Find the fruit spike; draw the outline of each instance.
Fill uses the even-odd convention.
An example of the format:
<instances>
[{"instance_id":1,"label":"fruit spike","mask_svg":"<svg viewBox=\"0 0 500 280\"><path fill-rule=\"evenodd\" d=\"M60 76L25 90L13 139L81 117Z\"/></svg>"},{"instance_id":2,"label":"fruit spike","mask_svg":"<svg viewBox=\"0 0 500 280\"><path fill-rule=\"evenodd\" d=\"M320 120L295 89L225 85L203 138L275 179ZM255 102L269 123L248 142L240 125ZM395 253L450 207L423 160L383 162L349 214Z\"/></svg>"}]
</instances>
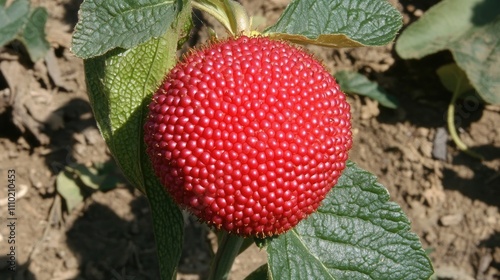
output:
<instances>
[{"instance_id":1,"label":"fruit spike","mask_svg":"<svg viewBox=\"0 0 500 280\"><path fill-rule=\"evenodd\" d=\"M337 83L320 62L304 51L285 42L262 37L251 37L241 36L209 44L191 52L171 70L153 97L145 128L145 143L155 172L175 201L211 226L244 236L265 237L280 234L290 229L317 209L344 169L352 141L349 106Z\"/></svg>"}]
</instances>

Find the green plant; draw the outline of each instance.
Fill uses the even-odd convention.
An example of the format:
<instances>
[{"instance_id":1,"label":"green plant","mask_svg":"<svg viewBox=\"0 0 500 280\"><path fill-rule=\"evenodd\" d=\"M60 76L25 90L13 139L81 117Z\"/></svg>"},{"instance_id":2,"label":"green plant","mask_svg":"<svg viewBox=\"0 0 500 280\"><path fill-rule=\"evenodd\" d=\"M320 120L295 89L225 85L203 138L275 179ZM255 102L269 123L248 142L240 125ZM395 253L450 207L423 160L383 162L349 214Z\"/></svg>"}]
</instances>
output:
<instances>
[{"instance_id":1,"label":"green plant","mask_svg":"<svg viewBox=\"0 0 500 280\"><path fill-rule=\"evenodd\" d=\"M388 108L395 109L399 107L399 103L398 99L394 96L388 93L379 85L375 82L370 81L367 77L357 72L343 71L338 71L335 76L342 90L347 93L350 93L368 97L379 102L383 106Z\"/></svg>"},{"instance_id":2,"label":"green plant","mask_svg":"<svg viewBox=\"0 0 500 280\"><path fill-rule=\"evenodd\" d=\"M232 37L240 35L255 36L257 32L251 29L251 19L240 4L231 0L189 0L109 1L86 0L81 6L80 17L73 38L72 52L84 59L88 93L99 128L117 162L130 182L147 195L151 205L162 279L173 279L180 256L183 236L183 220L179 207L167 193L154 172L146 151L143 130L152 96L177 61L176 51L190 35L192 7L212 15L223 24ZM432 273L432 266L416 235L410 232L410 223L398 205L389 201L387 190L377 182L374 176L360 169L353 162L347 162L346 167L332 191L327 194L317 211L288 231L275 237L262 239L250 237L244 238L221 230L218 250L213 261L209 279L226 279L233 261L237 254L250 243L255 242L268 252L268 264L254 272L249 279L329 279L428 279ZM315 44L331 47L345 47L383 45L391 41L401 26L401 15L385 1L296 0L290 3L276 23L263 31L259 36L306 44Z\"/></svg>"},{"instance_id":3,"label":"green plant","mask_svg":"<svg viewBox=\"0 0 500 280\"><path fill-rule=\"evenodd\" d=\"M445 0L432 7L418 20L412 24L401 34L396 43L396 51L404 59L417 59L444 50L450 50L458 66L445 67L438 70L438 74L444 86L453 93L448 112L447 118L448 128L453 140L459 149L475 157L481 158L481 156L469 150L467 146L461 141L456 131L454 120L455 102L470 91L473 87L485 102L493 104L500 104L500 68L498 64L500 57L499 39L500 27L500 2L493 0Z\"/></svg>"},{"instance_id":4,"label":"green plant","mask_svg":"<svg viewBox=\"0 0 500 280\"><path fill-rule=\"evenodd\" d=\"M56 188L59 195L64 199L68 212L72 211L74 207L75 207L84 200L85 194L92 190L107 191L112 189L124 181L121 176L117 172L117 168L113 161L109 161L104 163L94 163L94 166L88 167L82 164L72 164L64 167L64 169L57 175L56 184Z\"/></svg>"},{"instance_id":5,"label":"green plant","mask_svg":"<svg viewBox=\"0 0 500 280\"><path fill-rule=\"evenodd\" d=\"M7 0L0 0L0 30L2 31L0 34L0 47L14 40L19 40L25 47L32 61L34 62L44 57L50 47L45 37L45 25L48 15L45 8L39 7L31 10L29 0L17 0L7 6Z\"/></svg>"}]
</instances>

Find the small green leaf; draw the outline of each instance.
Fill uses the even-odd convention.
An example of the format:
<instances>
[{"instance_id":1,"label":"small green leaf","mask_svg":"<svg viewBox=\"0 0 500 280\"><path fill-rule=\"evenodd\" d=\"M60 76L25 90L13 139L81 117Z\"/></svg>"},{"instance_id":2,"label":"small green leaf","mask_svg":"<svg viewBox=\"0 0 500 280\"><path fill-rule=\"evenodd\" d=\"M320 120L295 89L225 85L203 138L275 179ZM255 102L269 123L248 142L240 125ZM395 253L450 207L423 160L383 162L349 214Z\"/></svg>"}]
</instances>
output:
<instances>
[{"instance_id":1,"label":"small green leaf","mask_svg":"<svg viewBox=\"0 0 500 280\"><path fill-rule=\"evenodd\" d=\"M27 50L32 61L36 61L45 57L46 54L50 48L50 45L46 39L45 29L45 25L48 17L48 14L45 8L39 7L32 11L22 33L22 37L21 39Z\"/></svg>"},{"instance_id":2,"label":"small green leaf","mask_svg":"<svg viewBox=\"0 0 500 280\"><path fill-rule=\"evenodd\" d=\"M267 29L264 33L269 33L271 37L285 39L293 42L305 44L312 44L335 47L382 46L393 40L402 25L402 15L385 0L294 0L288 6L279 19L276 24Z\"/></svg>"},{"instance_id":3,"label":"small green leaf","mask_svg":"<svg viewBox=\"0 0 500 280\"><path fill-rule=\"evenodd\" d=\"M2 46L16 38L17 34L21 31L24 25L28 19L30 9L28 0L17 0L7 7L5 6L6 2L4 0L0 6L0 46Z\"/></svg>"},{"instance_id":4,"label":"small green leaf","mask_svg":"<svg viewBox=\"0 0 500 280\"><path fill-rule=\"evenodd\" d=\"M79 21L76 25L72 43L72 50L74 54L82 58L89 58L101 55L115 48L123 48L127 49L146 42L152 38L162 36L175 19L177 14L182 9L182 1L176 0L148 0L134 1L112 0L85 0L81 6L79 16Z\"/></svg>"},{"instance_id":5,"label":"small green leaf","mask_svg":"<svg viewBox=\"0 0 500 280\"><path fill-rule=\"evenodd\" d=\"M77 205L83 201L83 196L81 193L80 187L77 183L74 177L74 173L67 170L62 170L58 175L56 179L56 188L58 193L64 198L67 208L68 212L71 212Z\"/></svg>"},{"instance_id":6,"label":"small green leaf","mask_svg":"<svg viewBox=\"0 0 500 280\"><path fill-rule=\"evenodd\" d=\"M106 176L105 178L99 187L99 191L106 192L115 188L120 184L124 184L125 183L120 177L109 175L111 176Z\"/></svg>"},{"instance_id":7,"label":"small green leaf","mask_svg":"<svg viewBox=\"0 0 500 280\"><path fill-rule=\"evenodd\" d=\"M356 72L340 71L335 74L335 77L341 88L341 90L347 93L351 93L369 97L373 99L378 101L381 105L390 108L395 109L400 105L396 97L388 93L376 83L371 81L361 74Z\"/></svg>"},{"instance_id":8,"label":"small green leaf","mask_svg":"<svg viewBox=\"0 0 500 280\"><path fill-rule=\"evenodd\" d=\"M105 180L106 176L107 175L99 175L98 170L92 167L88 167L82 164L78 164L70 168L72 169L72 170L75 174L85 186L93 189L96 190L100 189L101 184Z\"/></svg>"},{"instance_id":9,"label":"small green leaf","mask_svg":"<svg viewBox=\"0 0 500 280\"><path fill-rule=\"evenodd\" d=\"M410 232L410 223L398 205L389 201L389 195L386 189L376 181L376 177L349 161L346 169L336 185L323 202L318 211L287 233L271 240L267 248L270 273L273 279L382 279L386 280L397 279L429 279L433 272L432 266L417 236Z\"/></svg>"},{"instance_id":10,"label":"small green leaf","mask_svg":"<svg viewBox=\"0 0 500 280\"><path fill-rule=\"evenodd\" d=\"M101 183L99 187L99 191L108 191L116 187L121 184L127 184L123 177L123 175L114 161L110 160L105 162L98 163L94 163L94 166L97 171L99 175L105 176L104 180Z\"/></svg>"},{"instance_id":11,"label":"small green leaf","mask_svg":"<svg viewBox=\"0 0 500 280\"><path fill-rule=\"evenodd\" d=\"M446 89L452 93L456 93L458 97L459 96L474 89L469 82L466 74L456 63L453 63L442 66L436 71L442 83Z\"/></svg>"}]
</instances>

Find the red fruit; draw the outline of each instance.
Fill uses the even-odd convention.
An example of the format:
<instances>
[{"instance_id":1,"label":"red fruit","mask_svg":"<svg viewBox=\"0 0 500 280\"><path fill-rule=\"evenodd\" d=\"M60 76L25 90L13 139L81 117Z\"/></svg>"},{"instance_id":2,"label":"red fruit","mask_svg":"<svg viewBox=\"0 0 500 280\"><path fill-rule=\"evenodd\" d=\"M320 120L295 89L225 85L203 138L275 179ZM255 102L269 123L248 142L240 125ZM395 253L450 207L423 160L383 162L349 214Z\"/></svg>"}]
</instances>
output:
<instances>
[{"instance_id":1,"label":"red fruit","mask_svg":"<svg viewBox=\"0 0 500 280\"><path fill-rule=\"evenodd\" d=\"M209 44L191 52L171 70L160 87L154 95L145 129L145 142L154 169L160 180L177 203L186 208L208 224L240 235L264 237L283 233L316 210L328 192L336 183L345 165L352 142L349 106L344 95L335 81L325 68L309 54L284 42L262 37L241 37Z\"/></svg>"}]
</instances>

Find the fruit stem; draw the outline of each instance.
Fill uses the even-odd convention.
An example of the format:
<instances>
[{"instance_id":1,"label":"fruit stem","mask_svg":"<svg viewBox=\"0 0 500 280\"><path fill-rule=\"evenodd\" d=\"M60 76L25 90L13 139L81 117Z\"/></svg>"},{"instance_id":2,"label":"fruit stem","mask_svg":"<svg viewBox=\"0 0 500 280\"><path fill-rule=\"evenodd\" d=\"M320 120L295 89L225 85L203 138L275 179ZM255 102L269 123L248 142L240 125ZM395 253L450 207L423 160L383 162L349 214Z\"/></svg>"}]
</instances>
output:
<instances>
[{"instance_id":1,"label":"fruit stem","mask_svg":"<svg viewBox=\"0 0 500 280\"><path fill-rule=\"evenodd\" d=\"M476 158L483 161L483 157L479 154L475 152L470 150L467 146L461 139L457 132L454 121L455 108L455 104L457 99L459 95L459 91L455 90L453 94L452 99L449 105L448 104L447 121L448 129L451 137L454 142L459 150L460 150L472 157ZM457 84L457 88L458 90L458 86Z\"/></svg>"},{"instance_id":2,"label":"fruit stem","mask_svg":"<svg viewBox=\"0 0 500 280\"><path fill-rule=\"evenodd\" d=\"M239 236L230 234L224 231L222 235L222 238L219 244L217 252L212 262L212 263L208 280L224 280L228 279L229 273L236 257L239 254L242 243L243 245L244 238Z\"/></svg>"},{"instance_id":3,"label":"fruit stem","mask_svg":"<svg viewBox=\"0 0 500 280\"><path fill-rule=\"evenodd\" d=\"M250 33L250 19L244 7L239 3L233 0L224 0L225 8L226 6L226 11L230 21L232 29L238 34L243 33ZM248 35L250 34L245 34Z\"/></svg>"},{"instance_id":4,"label":"fruit stem","mask_svg":"<svg viewBox=\"0 0 500 280\"><path fill-rule=\"evenodd\" d=\"M226 0L211 2L213 1L201 0L196 0L192 2L193 7L207 13L211 15L221 23L225 27L227 31L234 35L242 34L250 35L250 31L251 21L249 16L244 7L239 3L233 0Z\"/></svg>"}]
</instances>

